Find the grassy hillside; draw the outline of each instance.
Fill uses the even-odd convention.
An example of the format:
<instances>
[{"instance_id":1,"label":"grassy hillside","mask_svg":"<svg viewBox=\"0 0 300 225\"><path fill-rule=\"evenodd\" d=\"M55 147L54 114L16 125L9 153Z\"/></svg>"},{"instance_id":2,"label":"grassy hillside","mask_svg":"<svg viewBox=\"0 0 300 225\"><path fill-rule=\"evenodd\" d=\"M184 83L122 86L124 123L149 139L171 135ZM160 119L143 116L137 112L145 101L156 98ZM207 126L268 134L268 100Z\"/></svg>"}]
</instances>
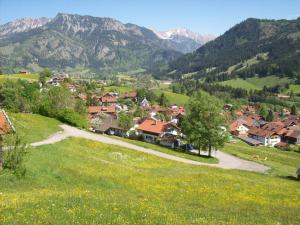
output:
<instances>
[{"instance_id":1,"label":"grassy hillside","mask_svg":"<svg viewBox=\"0 0 300 225\"><path fill-rule=\"evenodd\" d=\"M299 166L300 168L300 153L295 152L291 151L285 151L279 150L275 148L265 147L254 147L250 146L243 142L239 142L234 144L230 143L226 144L224 151L237 156L241 158L258 162L270 166L272 169L270 173L274 175L287 177L288 176L295 176L296 171ZM259 158L258 160L257 155Z\"/></svg>"},{"instance_id":2,"label":"grassy hillside","mask_svg":"<svg viewBox=\"0 0 300 225\"><path fill-rule=\"evenodd\" d=\"M37 81L39 77L39 75L37 74L6 74L4 75L0 75L0 82L3 82L8 79L22 79L30 81Z\"/></svg>"},{"instance_id":3,"label":"grassy hillside","mask_svg":"<svg viewBox=\"0 0 300 225\"><path fill-rule=\"evenodd\" d=\"M25 143L30 143L42 140L55 133L61 130L63 130L58 126L62 123L54 119L35 114L31 114L19 113L17 114L13 113L9 113L9 117L16 130L17 134L21 137L22 141L27 142Z\"/></svg>"},{"instance_id":4,"label":"grassy hillside","mask_svg":"<svg viewBox=\"0 0 300 225\"><path fill-rule=\"evenodd\" d=\"M189 96L184 95L175 93L168 91L163 91L157 90L159 91L155 91L155 93L158 97L159 96L163 93L164 93L170 104L185 105L189 100Z\"/></svg>"},{"instance_id":5,"label":"grassy hillside","mask_svg":"<svg viewBox=\"0 0 300 225\"><path fill-rule=\"evenodd\" d=\"M231 86L235 88L243 88L249 90L259 90L263 88L265 86L269 87L279 85L277 84L291 83L291 79L284 77L285 78L281 78L276 76L268 76L266 77L260 77L262 78L256 77L248 78L244 80L239 78L225 81L219 82L218 83L220 84L227 85Z\"/></svg>"},{"instance_id":6,"label":"grassy hillside","mask_svg":"<svg viewBox=\"0 0 300 225\"><path fill-rule=\"evenodd\" d=\"M133 224L203 224L207 225L224 224L241 224L245 225L261 224L297 224L300 220L300 187L298 182L277 178L271 176L234 170L225 170L208 167L200 167L182 164L114 146L78 139L69 139L60 143L45 146L30 150L27 156L27 175L23 180L18 180L12 175L5 171L1 171L0 180L0 224Z\"/></svg>"}]
</instances>

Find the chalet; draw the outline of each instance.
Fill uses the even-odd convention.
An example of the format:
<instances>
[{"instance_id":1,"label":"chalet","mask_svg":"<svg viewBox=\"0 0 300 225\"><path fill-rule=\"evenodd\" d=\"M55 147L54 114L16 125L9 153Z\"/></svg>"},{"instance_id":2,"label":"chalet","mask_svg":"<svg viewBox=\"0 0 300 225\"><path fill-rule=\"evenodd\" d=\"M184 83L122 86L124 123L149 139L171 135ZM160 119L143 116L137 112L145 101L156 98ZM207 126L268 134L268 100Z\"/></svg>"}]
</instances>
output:
<instances>
[{"instance_id":1,"label":"chalet","mask_svg":"<svg viewBox=\"0 0 300 225\"><path fill-rule=\"evenodd\" d=\"M116 104L117 102L117 96L111 93L106 93L106 94L100 97L99 99L101 104L105 105L109 105Z\"/></svg>"},{"instance_id":2,"label":"chalet","mask_svg":"<svg viewBox=\"0 0 300 225\"><path fill-rule=\"evenodd\" d=\"M179 138L181 136L180 131L180 129L175 125L173 123L165 122L150 118L147 118L139 125L137 129L139 134L145 141L153 143L157 143L161 141L163 142L161 144L169 145L170 147L174 144L172 143L174 142L170 143L170 139L173 135L173 137L177 137ZM169 140L168 142L166 139L167 137Z\"/></svg>"},{"instance_id":3,"label":"chalet","mask_svg":"<svg viewBox=\"0 0 300 225\"><path fill-rule=\"evenodd\" d=\"M137 93L135 92L126 92L120 97L126 99L130 99L134 101L138 100L137 99Z\"/></svg>"},{"instance_id":4,"label":"chalet","mask_svg":"<svg viewBox=\"0 0 300 225\"><path fill-rule=\"evenodd\" d=\"M90 124L91 126L91 130L97 133L107 134L110 135L123 136L126 132L125 130L119 127L117 117L113 115L109 115L101 113L99 116L92 119L91 118Z\"/></svg>"},{"instance_id":5,"label":"chalet","mask_svg":"<svg viewBox=\"0 0 300 225\"><path fill-rule=\"evenodd\" d=\"M89 106L88 108L88 112L90 116L94 116L100 113L111 114L115 114L116 112L116 108L113 104L112 106Z\"/></svg>"},{"instance_id":6,"label":"chalet","mask_svg":"<svg viewBox=\"0 0 300 225\"><path fill-rule=\"evenodd\" d=\"M248 131L249 131L249 127L245 125L246 121L242 119L237 119L239 120L236 120L230 123L229 128L231 134L237 136L243 136L247 135Z\"/></svg>"},{"instance_id":7,"label":"chalet","mask_svg":"<svg viewBox=\"0 0 300 225\"><path fill-rule=\"evenodd\" d=\"M277 144L281 142L281 137L286 131L285 124L279 121L277 122L272 122L268 123L260 128L256 127L252 127L248 132L248 135L249 137L259 141L264 145L266 146L270 146L274 147Z\"/></svg>"},{"instance_id":8,"label":"chalet","mask_svg":"<svg viewBox=\"0 0 300 225\"><path fill-rule=\"evenodd\" d=\"M296 130L290 129L288 130L287 130L283 136L283 141L288 144L299 144L300 142L300 130Z\"/></svg>"},{"instance_id":9,"label":"chalet","mask_svg":"<svg viewBox=\"0 0 300 225\"><path fill-rule=\"evenodd\" d=\"M9 119L9 118L4 110L0 110L0 136L2 136L10 133L15 132L15 128L14 127Z\"/></svg>"}]
</instances>

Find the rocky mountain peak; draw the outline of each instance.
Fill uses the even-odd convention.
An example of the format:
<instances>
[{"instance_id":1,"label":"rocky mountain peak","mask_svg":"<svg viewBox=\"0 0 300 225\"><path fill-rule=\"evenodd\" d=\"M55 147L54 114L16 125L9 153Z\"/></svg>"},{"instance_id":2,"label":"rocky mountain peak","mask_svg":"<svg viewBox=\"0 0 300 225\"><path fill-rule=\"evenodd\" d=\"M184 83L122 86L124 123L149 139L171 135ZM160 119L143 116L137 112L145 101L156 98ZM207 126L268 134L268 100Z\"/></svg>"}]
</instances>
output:
<instances>
[{"instance_id":1,"label":"rocky mountain peak","mask_svg":"<svg viewBox=\"0 0 300 225\"><path fill-rule=\"evenodd\" d=\"M0 27L0 36L4 36L6 35L18 33L25 32L32 29L40 27L46 24L52 20L49 18L41 17L43 18L28 18L18 19L14 21L7 23L1 26Z\"/></svg>"}]
</instances>

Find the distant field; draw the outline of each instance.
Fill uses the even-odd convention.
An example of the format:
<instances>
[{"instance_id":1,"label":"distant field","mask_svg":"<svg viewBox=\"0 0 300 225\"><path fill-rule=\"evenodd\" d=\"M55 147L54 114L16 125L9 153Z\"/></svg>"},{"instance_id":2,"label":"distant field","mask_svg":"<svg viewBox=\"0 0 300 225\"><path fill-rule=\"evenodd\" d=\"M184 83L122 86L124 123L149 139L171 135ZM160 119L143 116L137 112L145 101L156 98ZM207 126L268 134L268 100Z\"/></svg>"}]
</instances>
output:
<instances>
[{"instance_id":1,"label":"distant field","mask_svg":"<svg viewBox=\"0 0 300 225\"><path fill-rule=\"evenodd\" d=\"M63 130L58 126L62 123L54 119L35 114L16 113L8 113L10 119L15 128L17 133L21 138L21 140L27 143L30 143L38 141L45 139L52 134L61 130Z\"/></svg>"},{"instance_id":2,"label":"distant field","mask_svg":"<svg viewBox=\"0 0 300 225\"><path fill-rule=\"evenodd\" d=\"M193 224L212 225L221 224L240 225L299 224L300 218L300 182L255 173L201 166L194 166L163 159L116 146L103 144L76 138L70 138L62 142L30 149L26 159L27 171L26 177L19 180L7 171L0 171L0 225L15 224L123 224L129 225L146 224Z\"/></svg>"},{"instance_id":3,"label":"distant field","mask_svg":"<svg viewBox=\"0 0 300 225\"><path fill-rule=\"evenodd\" d=\"M275 148L265 147L254 147L250 146L243 142L239 142L237 143L227 143L224 149L224 151L242 158L258 162L272 167L271 174L279 176L295 176L296 170L300 165L300 153L295 152L291 151L283 151ZM259 159L256 159L255 156L259 156Z\"/></svg>"},{"instance_id":4,"label":"distant field","mask_svg":"<svg viewBox=\"0 0 300 225\"><path fill-rule=\"evenodd\" d=\"M221 82L219 82L219 84L226 85L236 88L243 88L249 90L259 90L261 89L265 86L269 87L270 86L275 86L275 85L287 83L291 83L291 80L288 78L282 78L275 76L270 76L266 77L262 77L262 78L257 77L249 78L244 80L239 78L225 81ZM300 87L299 90L300 92Z\"/></svg>"},{"instance_id":5,"label":"distant field","mask_svg":"<svg viewBox=\"0 0 300 225\"><path fill-rule=\"evenodd\" d=\"M0 82L7 79L18 79L33 80L33 81L38 80L39 76L38 74L7 74L3 75L0 75Z\"/></svg>"},{"instance_id":6,"label":"distant field","mask_svg":"<svg viewBox=\"0 0 300 225\"><path fill-rule=\"evenodd\" d=\"M109 92L116 91L120 93L122 93L134 91L135 88L134 87L122 86L106 86L108 87L104 87L105 91Z\"/></svg>"},{"instance_id":7,"label":"distant field","mask_svg":"<svg viewBox=\"0 0 300 225\"><path fill-rule=\"evenodd\" d=\"M290 92L292 90L295 94L299 94L300 92L300 85L290 85L290 89L286 91L286 93Z\"/></svg>"},{"instance_id":8,"label":"distant field","mask_svg":"<svg viewBox=\"0 0 300 225\"><path fill-rule=\"evenodd\" d=\"M164 93L166 97L169 101L170 104L185 105L187 103L188 103L190 97L185 95L175 93L168 91L163 91L159 90L155 91L155 93L158 97L159 96L163 93Z\"/></svg>"}]
</instances>

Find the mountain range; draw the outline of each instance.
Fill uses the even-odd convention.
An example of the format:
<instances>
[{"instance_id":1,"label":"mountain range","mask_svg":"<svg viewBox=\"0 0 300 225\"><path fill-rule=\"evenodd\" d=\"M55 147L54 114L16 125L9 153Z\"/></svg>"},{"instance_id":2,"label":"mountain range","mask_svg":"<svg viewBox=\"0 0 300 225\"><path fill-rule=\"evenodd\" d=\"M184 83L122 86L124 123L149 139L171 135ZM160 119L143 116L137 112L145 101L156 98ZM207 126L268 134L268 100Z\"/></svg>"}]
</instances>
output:
<instances>
[{"instance_id":1,"label":"mountain range","mask_svg":"<svg viewBox=\"0 0 300 225\"><path fill-rule=\"evenodd\" d=\"M237 77L267 76L270 75L287 76L292 78L300 76L300 18L293 20L270 20L250 18L236 25L214 40L201 47L192 53L187 54L170 63L167 71L164 71L160 74L167 74L171 77L175 77L179 78L186 74L191 74L199 78L204 76L212 80L225 80Z\"/></svg>"},{"instance_id":2,"label":"mountain range","mask_svg":"<svg viewBox=\"0 0 300 225\"><path fill-rule=\"evenodd\" d=\"M112 18L103 18L59 13L54 19L42 18L37 19L27 18L14 21L0 26L0 66L4 72L15 72L21 69L27 69L33 72L46 68L61 70L72 70L78 72L109 74L119 72L139 70L150 70L154 68L163 68L170 62L180 57L183 53L190 52L196 49L212 37L207 38L186 30L184 34L175 32L167 38L163 38L159 35L150 29L132 24L124 24Z\"/></svg>"}]
</instances>

